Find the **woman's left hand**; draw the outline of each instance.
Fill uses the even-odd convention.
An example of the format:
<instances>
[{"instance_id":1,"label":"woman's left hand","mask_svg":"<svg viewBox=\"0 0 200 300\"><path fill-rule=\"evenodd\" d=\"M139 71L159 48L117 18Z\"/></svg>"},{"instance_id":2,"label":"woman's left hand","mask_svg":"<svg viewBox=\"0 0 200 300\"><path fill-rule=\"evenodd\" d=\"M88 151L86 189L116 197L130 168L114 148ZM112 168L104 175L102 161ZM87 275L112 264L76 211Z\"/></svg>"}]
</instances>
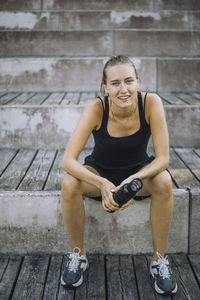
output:
<instances>
[{"instance_id":1,"label":"woman's left hand","mask_svg":"<svg viewBox=\"0 0 200 300\"><path fill-rule=\"evenodd\" d=\"M125 179L124 181L122 181L120 185L110 191L113 193L116 193L120 188L126 184L130 183L131 180L129 178ZM131 200L127 202L122 206L117 210L123 210L128 207L131 203L132 202L132 198Z\"/></svg>"}]
</instances>

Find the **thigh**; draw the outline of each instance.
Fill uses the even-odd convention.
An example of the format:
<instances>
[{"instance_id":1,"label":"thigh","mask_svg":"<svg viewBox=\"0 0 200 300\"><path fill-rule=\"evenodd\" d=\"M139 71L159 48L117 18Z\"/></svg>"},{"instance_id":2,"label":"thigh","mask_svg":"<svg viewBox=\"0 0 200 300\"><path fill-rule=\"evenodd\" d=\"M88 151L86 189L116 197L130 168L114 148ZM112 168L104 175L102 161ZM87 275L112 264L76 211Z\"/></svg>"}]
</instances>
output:
<instances>
[{"instance_id":1,"label":"thigh","mask_svg":"<svg viewBox=\"0 0 200 300\"><path fill-rule=\"evenodd\" d=\"M94 185L88 183L84 181L82 181L81 185L83 193L84 196L91 197L97 197L101 196L101 192L99 188L98 188ZM100 175L95 168L92 167L87 165L84 165L85 169L86 168L93 173L99 176L100 176Z\"/></svg>"},{"instance_id":2,"label":"thigh","mask_svg":"<svg viewBox=\"0 0 200 300\"><path fill-rule=\"evenodd\" d=\"M171 185L171 177L168 171L166 170L165 170L151 178L149 178L143 179L143 188L135 195L140 196L144 196L151 195L157 190L162 189L164 185L169 186Z\"/></svg>"}]
</instances>

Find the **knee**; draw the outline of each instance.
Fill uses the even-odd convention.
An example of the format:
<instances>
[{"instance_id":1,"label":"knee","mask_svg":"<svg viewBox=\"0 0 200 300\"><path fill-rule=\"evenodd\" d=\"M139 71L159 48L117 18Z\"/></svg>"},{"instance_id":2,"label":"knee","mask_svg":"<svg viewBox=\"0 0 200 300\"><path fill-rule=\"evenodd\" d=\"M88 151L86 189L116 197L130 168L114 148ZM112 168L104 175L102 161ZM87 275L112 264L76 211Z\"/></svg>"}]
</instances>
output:
<instances>
[{"instance_id":1,"label":"knee","mask_svg":"<svg viewBox=\"0 0 200 300\"><path fill-rule=\"evenodd\" d=\"M172 182L170 174L166 171L163 171L163 172L159 174L152 179L152 181L153 189L152 187L153 193L154 193L162 195L162 196L167 198L171 196L172 194Z\"/></svg>"},{"instance_id":2,"label":"knee","mask_svg":"<svg viewBox=\"0 0 200 300\"><path fill-rule=\"evenodd\" d=\"M74 196L81 192L81 181L68 174L65 174L63 179L62 182L61 189L62 197L64 200L67 199L72 199L73 197Z\"/></svg>"}]
</instances>

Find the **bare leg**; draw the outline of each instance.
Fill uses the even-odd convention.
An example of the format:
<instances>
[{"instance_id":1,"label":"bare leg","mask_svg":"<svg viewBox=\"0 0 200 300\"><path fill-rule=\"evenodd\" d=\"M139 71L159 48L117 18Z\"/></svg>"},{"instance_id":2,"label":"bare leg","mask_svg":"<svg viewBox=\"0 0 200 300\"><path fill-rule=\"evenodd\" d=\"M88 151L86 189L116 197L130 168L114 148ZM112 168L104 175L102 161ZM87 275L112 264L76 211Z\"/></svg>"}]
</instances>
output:
<instances>
[{"instance_id":1,"label":"bare leg","mask_svg":"<svg viewBox=\"0 0 200 300\"><path fill-rule=\"evenodd\" d=\"M163 171L163 172L157 175L150 179L144 180L144 191L141 190L140 194L145 194L151 194L152 196L150 212L150 217L152 229L152 235L154 251L153 260L157 260L158 258L156 253L159 252L163 257L165 252L167 244L170 227L172 219L173 211L173 203L172 184L170 175L167 171Z\"/></svg>"},{"instance_id":2,"label":"bare leg","mask_svg":"<svg viewBox=\"0 0 200 300\"><path fill-rule=\"evenodd\" d=\"M158 251L163 257L167 246L168 237L170 229L172 219L173 211L173 200L172 187L171 178L168 172L166 171L160 174L152 179L153 184L152 193L152 199L151 204L150 215L152 230L153 245L154 249L154 254L153 259L156 260L158 259L156 252Z\"/></svg>"},{"instance_id":3,"label":"bare leg","mask_svg":"<svg viewBox=\"0 0 200 300\"><path fill-rule=\"evenodd\" d=\"M64 221L68 232L69 238L72 248L78 247L81 251L80 255L84 255L84 240L85 218L85 210L83 200L83 195L94 196L100 196L100 191L96 187L85 182L83 182L75 178L70 175L66 174L63 179L62 186L62 193L61 204Z\"/></svg>"}]
</instances>

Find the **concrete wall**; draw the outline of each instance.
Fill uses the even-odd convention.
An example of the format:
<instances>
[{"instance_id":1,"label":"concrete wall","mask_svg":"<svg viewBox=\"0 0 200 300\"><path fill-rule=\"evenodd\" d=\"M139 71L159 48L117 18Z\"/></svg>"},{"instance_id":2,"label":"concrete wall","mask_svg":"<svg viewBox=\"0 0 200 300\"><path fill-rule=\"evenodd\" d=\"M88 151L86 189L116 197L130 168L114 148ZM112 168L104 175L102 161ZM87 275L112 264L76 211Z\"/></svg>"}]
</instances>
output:
<instances>
[{"instance_id":1,"label":"concrete wall","mask_svg":"<svg viewBox=\"0 0 200 300\"><path fill-rule=\"evenodd\" d=\"M0 192L0 204L1 208L0 213L0 253L13 253L17 254L34 253L65 253L71 250L65 229L61 213L60 202L60 192L20 192ZM130 253L134 254L145 253L152 253L152 247L151 228L149 220L149 213L150 199L139 202L134 201L126 210L112 214L107 213L102 207L100 202L87 198L85 199L86 219L85 242L86 251L90 253L100 253L125 254ZM188 251L189 244L189 195L187 191L181 190L174 190L175 205L174 216L168 243L167 252L171 253Z\"/></svg>"},{"instance_id":2,"label":"concrete wall","mask_svg":"<svg viewBox=\"0 0 200 300\"><path fill-rule=\"evenodd\" d=\"M91 91L99 90L102 76L103 66L108 57L101 57L97 58L93 57L61 58L55 58L8 58L0 59L0 91L10 90L13 91L53 91L57 90L60 91ZM156 90L156 60L153 58L136 58L134 61L141 78L141 88L145 90L154 91Z\"/></svg>"},{"instance_id":3,"label":"concrete wall","mask_svg":"<svg viewBox=\"0 0 200 300\"><path fill-rule=\"evenodd\" d=\"M200 91L199 62L200 34L200 5L198 0L188 1L160 1L154 0L130 1L114 0L92 1L86 0L70 1L55 0L19 1L8 0L0 2L0 91L42 91L46 90L57 91L69 90L73 91L80 90L84 91L96 90L99 85L104 59L114 54L123 53L135 58L137 67L139 63L139 71L144 89L151 91Z\"/></svg>"},{"instance_id":4,"label":"concrete wall","mask_svg":"<svg viewBox=\"0 0 200 300\"><path fill-rule=\"evenodd\" d=\"M74 1L70 0L28 0L30 1L22 0L1 0L0 5L0 9L20 10L25 9L34 9L39 10L44 9L49 10L56 9L66 10L70 9L74 10L87 9L95 10L100 9L126 9L130 8L139 9L146 9L150 10L155 9L160 10L164 9L185 10L196 9L200 9L200 4L198 0L189 0L191 1L185 0L147 0L133 1L125 0L108 0L110 1L104 0L100 1L96 0L78 0Z\"/></svg>"},{"instance_id":5,"label":"concrete wall","mask_svg":"<svg viewBox=\"0 0 200 300\"><path fill-rule=\"evenodd\" d=\"M16 148L20 147L37 148L64 148L70 136L76 125L84 105L75 106L71 105L66 106L58 105L41 106L0 106L0 139L2 147L11 147ZM200 106L190 106L166 105L165 108L170 138L170 144L174 146L187 147L199 147L199 118ZM90 138L86 146L91 147L93 144L93 140ZM184 131L183 128L183 119L184 121Z\"/></svg>"}]
</instances>

